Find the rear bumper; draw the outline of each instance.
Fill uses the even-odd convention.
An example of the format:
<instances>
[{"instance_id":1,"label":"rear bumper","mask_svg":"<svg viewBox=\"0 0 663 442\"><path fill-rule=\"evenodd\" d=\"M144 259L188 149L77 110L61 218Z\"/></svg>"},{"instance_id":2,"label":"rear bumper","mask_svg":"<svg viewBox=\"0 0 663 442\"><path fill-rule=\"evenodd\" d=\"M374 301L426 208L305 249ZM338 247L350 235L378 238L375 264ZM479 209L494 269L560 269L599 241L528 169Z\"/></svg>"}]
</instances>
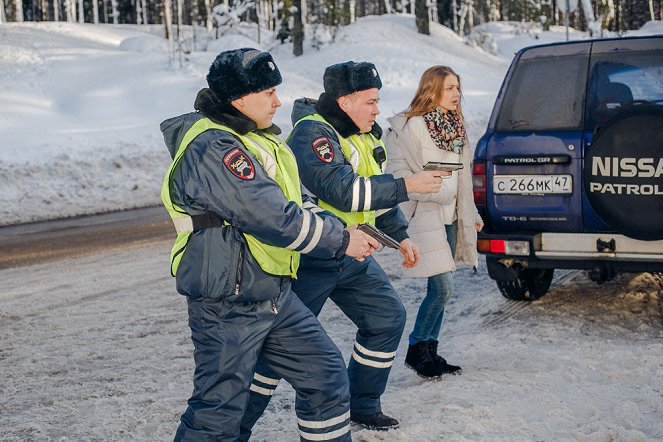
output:
<instances>
[{"instance_id":1,"label":"rear bumper","mask_svg":"<svg viewBox=\"0 0 663 442\"><path fill-rule=\"evenodd\" d=\"M640 241L617 234L605 233L542 233L530 232L488 233L480 232L479 239L515 241L527 241L529 245L529 255L512 255L500 253L485 253L491 261L497 261L507 266L519 264L529 267L538 268L591 269L599 266L605 267L618 271L638 272L651 271L663 271L663 241Z\"/></svg>"}]
</instances>

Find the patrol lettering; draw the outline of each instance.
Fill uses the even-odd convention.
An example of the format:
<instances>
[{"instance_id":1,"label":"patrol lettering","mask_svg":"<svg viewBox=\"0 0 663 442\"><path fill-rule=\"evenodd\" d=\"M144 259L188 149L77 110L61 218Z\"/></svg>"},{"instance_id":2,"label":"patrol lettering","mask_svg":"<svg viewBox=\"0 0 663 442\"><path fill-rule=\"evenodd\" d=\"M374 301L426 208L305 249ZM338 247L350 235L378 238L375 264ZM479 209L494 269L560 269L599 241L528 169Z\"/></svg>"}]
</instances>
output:
<instances>
[{"instance_id":1,"label":"patrol lettering","mask_svg":"<svg viewBox=\"0 0 663 442\"><path fill-rule=\"evenodd\" d=\"M590 182L590 192L594 192L606 194L619 195L642 195L646 196L651 195L663 195L663 189L660 188L658 184L653 185L651 184L630 184L608 183L604 183Z\"/></svg>"},{"instance_id":2,"label":"patrol lettering","mask_svg":"<svg viewBox=\"0 0 663 442\"><path fill-rule=\"evenodd\" d=\"M249 156L239 148L235 148L224 156L223 161L225 165L233 175L244 180L252 180L255 176L255 168Z\"/></svg>"}]
</instances>

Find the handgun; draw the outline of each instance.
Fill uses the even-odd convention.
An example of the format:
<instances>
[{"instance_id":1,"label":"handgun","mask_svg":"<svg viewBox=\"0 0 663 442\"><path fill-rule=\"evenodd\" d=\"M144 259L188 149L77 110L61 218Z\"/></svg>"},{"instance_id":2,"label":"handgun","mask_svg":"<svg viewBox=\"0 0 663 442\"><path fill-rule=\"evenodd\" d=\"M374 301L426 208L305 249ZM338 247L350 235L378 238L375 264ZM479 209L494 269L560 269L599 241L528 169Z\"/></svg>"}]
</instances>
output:
<instances>
[{"instance_id":1,"label":"handgun","mask_svg":"<svg viewBox=\"0 0 663 442\"><path fill-rule=\"evenodd\" d=\"M423 170L430 171L447 171L452 172L456 170L462 169L464 167L462 163L450 162L428 162L423 166Z\"/></svg>"},{"instance_id":2,"label":"handgun","mask_svg":"<svg viewBox=\"0 0 663 442\"><path fill-rule=\"evenodd\" d=\"M364 223L357 226L358 230L362 231L375 239L383 246L392 248L396 249L400 249L400 244L394 239L387 235L383 232L374 226L369 224Z\"/></svg>"}]
</instances>

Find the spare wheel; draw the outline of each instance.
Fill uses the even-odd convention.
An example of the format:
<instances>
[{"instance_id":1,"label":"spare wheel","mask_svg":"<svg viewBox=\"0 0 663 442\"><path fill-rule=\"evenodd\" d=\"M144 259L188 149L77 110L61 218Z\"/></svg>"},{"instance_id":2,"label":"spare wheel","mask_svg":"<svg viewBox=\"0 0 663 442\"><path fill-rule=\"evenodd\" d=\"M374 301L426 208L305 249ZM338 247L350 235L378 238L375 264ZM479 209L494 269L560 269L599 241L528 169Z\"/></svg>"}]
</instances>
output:
<instances>
[{"instance_id":1,"label":"spare wheel","mask_svg":"<svg viewBox=\"0 0 663 442\"><path fill-rule=\"evenodd\" d=\"M591 146L586 153L583 174L585 191L591 206L598 216L611 228L617 232L629 237L642 240L663 240L663 108L659 106L639 106L631 110L622 113L607 122L596 134Z\"/></svg>"}]
</instances>

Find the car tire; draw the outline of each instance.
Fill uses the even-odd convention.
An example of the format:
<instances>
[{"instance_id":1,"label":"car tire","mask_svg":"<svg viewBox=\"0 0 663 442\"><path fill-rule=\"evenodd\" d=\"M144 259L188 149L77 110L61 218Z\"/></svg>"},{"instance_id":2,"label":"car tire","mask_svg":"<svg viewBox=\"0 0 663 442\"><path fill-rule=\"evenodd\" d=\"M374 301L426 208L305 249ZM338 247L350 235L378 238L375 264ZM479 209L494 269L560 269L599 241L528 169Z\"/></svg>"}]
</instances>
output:
<instances>
[{"instance_id":1,"label":"car tire","mask_svg":"<svg viewBox=\"0 0 663 442\"><path fill-rule=\"evenodd\" d=\"M519 270L515 280L496 280L497 285L501 293L505 298L516 301L525 301L530 302L538 299L546 293L550 287L555 269L535 269L525 268Z\"/></svg>"}]
</instances>

